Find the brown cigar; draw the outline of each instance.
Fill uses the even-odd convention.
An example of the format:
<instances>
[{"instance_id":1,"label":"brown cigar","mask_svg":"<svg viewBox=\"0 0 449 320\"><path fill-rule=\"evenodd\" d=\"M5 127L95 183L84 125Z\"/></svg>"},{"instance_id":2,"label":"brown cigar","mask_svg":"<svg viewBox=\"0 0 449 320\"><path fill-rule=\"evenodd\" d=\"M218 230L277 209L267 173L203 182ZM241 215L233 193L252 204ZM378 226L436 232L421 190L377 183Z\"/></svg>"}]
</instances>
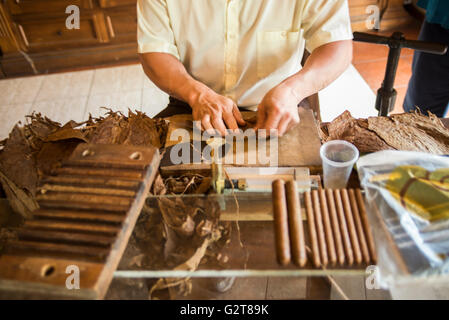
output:
<instances>
[{"instance_id":1,"label":"brown cigar","mask_svg":"<svg viewBox=\"0 0 449 320\"><path fill-rule=\"evenodd\" d=\"M320 203L317 190L313 190L312 193L312 197L315 216L315 223L317 232L318 240L321 256L321 261L322 265L326 266L328 262L327 248L326 243L324 230L323 225L322 216L320 207Z\"/></svg>"},{"instance_id":2,"label":"brown cigar","mask_svg":"<svg viewBox=\"0 0 449 320\"><path fill-rule=\"evenodd\" d=\"M286 181L286 192L288 215L289 230L290 240L291 254L293 262L298 266L302 267L306 264L307 260L306 252L305 250L304 233L302 220L300 203L297 189L296 182L292 180Z\"/></svg>"},{"instance_id":3,"label":"brown cigar","mask_svg":"<svg viewBox=\"0 0 449 320\"><path fill-rule=\"evenodd\" d=\"M366 211L364 200L362 195L360 189L356 189L355 193L359 210L360 215L368 246L372 263L376 264L377 262L377 255L376 251L373 237L371 229L369 223Z\"/></svg>"},{"instance_id":4,"label":"brown cigar","mask_svg":"<svg viewBox=\"0 0 449 320\"><path fill-rule=\"evenodd\" d=\"M328 251L329 259L332 265L335 265L337 261L334 239L332 232L332 229L329 214L327 203L325 190L321 189L320 191L319 189L319 195L324 228L327 247Z\"/></svg>"},{"instance_id":5,"label":"brown cigar","mask_svg":"<svg viewBox=\"0 0 449 320\"><path fill-rule=\"evenodd\" d=\"M356 200L354 189L349 189L348 191L351 208L354 219L356 229L364 262L369 265L370 259L370 255L365 236L358 207Z\"/></svg>"},{"instance_id":6,"label":"brown cigar","mask_svg":"<svg viewBox=\"0 0 449 320\"><path fill-rule=\"evenodd\" d=\"M316 267L320 267L321 265L320 253L319 252L317 236L315 225L314 215L312 202L311 193L309 192L305 192L307 193L304 193L305 198L305 203L307 214L307 218L309 230L309 234L311 242L312 251L313 257L313 262L315 266Z\"/></svg>"},{"instance_id":7,"label":"brown cigar","mask_svg":"<svg viewBox=\"0 0 449 320\"><path fill-rule=\"evenodd\" d=\"M346 255L346 260L349 266L353 265L354 259L353 252L350 239L345 217L344 212L343 205L340 193L338 190L334 190L334 195L339 223L344 246Z\"/></svg>"},{"instance_id":8,"label":"brown cigar","mask_svg":"<svg viewBox=\"0 0 449 320\"><path fill-rule=\"evenodd\" d=\"M359 265L362 261L362 256L359 242L356 231L351 208L348 194L347 189L342 189L338 191L340 191L343 203L343 206L345 214L348 229L353 249L355 261Z\"/></svg>"},{"instance_id":9,"label":"brown cigar","mask_svg":"<svg viewBox=\"0 0 449 320\"><path fill-rule=\"evenodd\" d=\"M290 251L290 243L288 233L288 223L287 208L285 192L285 186L284 181L279 179L272 182L272 186L273 208L275 235L276 250L278 263L281 265L286 265L290 262L291 258Z\"/></svg>"},{"instance_id":10,"label":"brown cigar","mask_svg":"<svg viewBox=\"0 0 449 320\"><path fill-rule=\"evenodd\" d=\"M345 255L343 246L343 242L340 230L336 208L335 200L333 193L331 189L327 189L326 192L328 208L329 210L332 226L334 236L334 240L336 248L338 259L339 264L343 266L345 259Z\"/></svg>"}]
</instances>

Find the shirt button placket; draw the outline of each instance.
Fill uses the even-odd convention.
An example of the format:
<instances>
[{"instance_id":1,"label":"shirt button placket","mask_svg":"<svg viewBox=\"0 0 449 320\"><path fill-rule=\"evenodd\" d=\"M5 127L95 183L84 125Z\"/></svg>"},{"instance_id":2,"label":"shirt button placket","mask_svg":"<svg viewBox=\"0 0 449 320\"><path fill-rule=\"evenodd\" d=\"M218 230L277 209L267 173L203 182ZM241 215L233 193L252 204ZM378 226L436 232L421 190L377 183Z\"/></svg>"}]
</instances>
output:
<instances>
[{"instance_id":1,"label":"shirt button placket","mask_svg":"<svg viewBox=\"0 0 449 320\"><path fill-rule=\"evenodd\" d=\"M229 91L235 86L237 79L237 61L238 47L239 23L238 0L228 0L227 7L226 34L226 40L225 63L225 89L228 97L229 95L232 99L232 95Z\"/></svg>"}]
</instances>

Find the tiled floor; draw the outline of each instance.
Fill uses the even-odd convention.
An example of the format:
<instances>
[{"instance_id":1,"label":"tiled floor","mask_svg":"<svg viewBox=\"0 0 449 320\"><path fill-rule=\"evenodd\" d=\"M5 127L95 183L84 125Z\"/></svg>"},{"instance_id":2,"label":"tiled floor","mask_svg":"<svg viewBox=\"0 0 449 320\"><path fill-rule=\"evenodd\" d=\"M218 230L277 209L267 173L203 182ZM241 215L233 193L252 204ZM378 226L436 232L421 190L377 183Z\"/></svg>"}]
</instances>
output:
<instances>
[{"instance_id":1,"label":"tiled floor","mask_svg":"<svg viewBox=\"0 0 449 320\"><path fill-rule=\"evenodd\" d=\"M346 110L349 110L354 117L359 118L378 115L375 109L375 95L367 83L362 77L355 67L352 64L339 78L326 88L319 92L319 100L321 113L321 117L323 122L331 121Z\"/></svg>"},{"instance_id":2,"label":"tiled floor","mask_svg":"<svg viewBox=\"0 0 449 320\"><path fill-rule=\"evenodd\" d=\"M354 66L366 81L375 94L380 87L385 74L386 65L389 51L387 46L378 45L358 42L354 42L353 63ZM407 49L403 49L397 71L395 83L395 88L398 93L394 111L391 113L399 113L403 112L402 106L410 77L412 73L412 68L413 50ZM407 39L417 39L419 34L420 27L418 23L413 24L397 30L403 32ZM378 35L390 36L394 31L379 32Z\"/></svg>"},{"instance_id":3,"label":"tiled floor","mask_svg":"<svg viewBox=\"0 0 449 320\"><path fill-rule=\"evenodd\" d=\"M36 76L4 80L0 80L0 111L3 117L0 127L0 138L6 137L16 122L25 120L25 116L33 111L38 111L55 121L64 123L72 119L76 121L86 120L90 114L97 116L105 111L100 107L106 107L124 112L129 109L144 111L150 116L154 115L168 103L168 96L157 88L144 74L140 65L132 65L109 68Z\"/></svg>"}]
</instances>

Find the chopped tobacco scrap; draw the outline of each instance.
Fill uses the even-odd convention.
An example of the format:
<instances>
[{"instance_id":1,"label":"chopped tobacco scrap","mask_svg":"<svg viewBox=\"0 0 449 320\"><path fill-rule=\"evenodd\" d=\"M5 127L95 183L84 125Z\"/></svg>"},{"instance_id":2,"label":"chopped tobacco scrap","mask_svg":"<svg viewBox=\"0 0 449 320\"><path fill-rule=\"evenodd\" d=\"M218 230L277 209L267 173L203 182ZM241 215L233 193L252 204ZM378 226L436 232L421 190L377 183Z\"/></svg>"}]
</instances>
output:
<instances>
[{"instance_id":1,"label":"chopped tobacco scrap","mask_svg":"<svg viewBox=\"0 0 449 320\"><path fill-rule=\"evenodd\" d=\"M202 186L202 181L206 180L204 176L197 174L190 175L185 175L177 177L169 177L164 180L165 188L166 192L170 194L170 193L177 194L189 194L200 193L197 191L202 191L201 194L206 193L210 186L210 179L207 187Z\"/></svg>"}]
</instances>

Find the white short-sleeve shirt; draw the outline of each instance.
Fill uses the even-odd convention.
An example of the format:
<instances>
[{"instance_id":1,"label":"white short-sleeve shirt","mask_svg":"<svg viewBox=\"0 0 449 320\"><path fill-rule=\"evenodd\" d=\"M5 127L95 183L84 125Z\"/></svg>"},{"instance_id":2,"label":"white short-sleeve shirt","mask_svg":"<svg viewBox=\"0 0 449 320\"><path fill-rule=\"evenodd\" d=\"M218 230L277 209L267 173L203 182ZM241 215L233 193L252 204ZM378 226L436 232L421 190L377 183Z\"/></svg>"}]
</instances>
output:
<instances>
[{"instance_id":1,"label":"white short-sleeve shirt","mask_svg":"<svg viewBox=\"0 0 449 320\"><path fill-rule=\"evenodd\" d=\"M138 16L138 53L159 52L172 54L182 62L189 74L215 91L234 100L240 107L253 107L259 104L266 92L287 78L300 70L304 47L311 53L315 48L330 42L352 39L352 35L347 0L138 0L137 8Z\"/></svg>"}]
</instances>

